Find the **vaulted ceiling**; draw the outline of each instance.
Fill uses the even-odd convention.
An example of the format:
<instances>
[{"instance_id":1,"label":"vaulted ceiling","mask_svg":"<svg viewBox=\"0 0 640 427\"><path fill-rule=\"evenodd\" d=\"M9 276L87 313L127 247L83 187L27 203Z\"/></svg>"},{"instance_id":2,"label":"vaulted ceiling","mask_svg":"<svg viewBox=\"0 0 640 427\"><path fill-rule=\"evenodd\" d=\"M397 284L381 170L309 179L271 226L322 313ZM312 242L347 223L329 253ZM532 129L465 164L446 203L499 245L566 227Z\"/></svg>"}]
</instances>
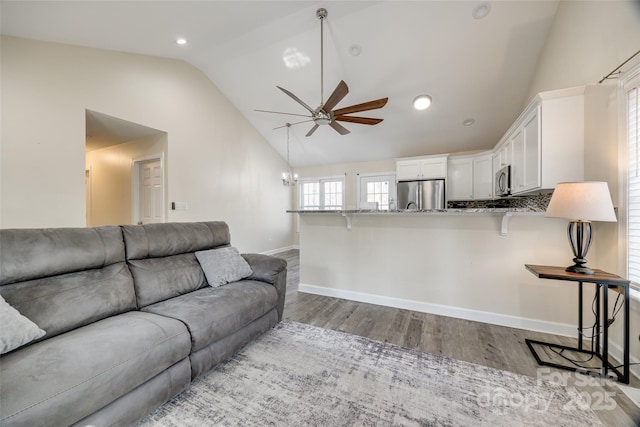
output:
<instances>
[{"instance_id":1,"label":"vaulted ceiling","mask_svg":"<svg viewBox=\"0 0 640 427\"><path fill-rule=\"evenodd\" d=\"M255 112L259 109L305 114L304 108L275 87L281 85L313 108L321 105L320 22L315 13L320 6L329 10L324 26L324 101L342 79L349 85L349 94L338 104L338 108L388 96L386 107L358 115L385 119L376 126L343 123L352 133L342 136L328 126L322 126L310 137L305 137L313 122L291 126L291 164L301 166L386 159L417 155L491 149L526 105L528 91L558 6L558 1L122 1L50 1L2 1L1 6L1 33L19 37L181 59L201 69L282 156L286 155L286 128L272 129L299 121L303 117ZM425 93L434 98L431 107L423 112L412 109L413 97ZM180 36L189 41L181 47L174 42ZM468 127L462 123L470 118L474 123Z\"/></svg>"}]
</instances>

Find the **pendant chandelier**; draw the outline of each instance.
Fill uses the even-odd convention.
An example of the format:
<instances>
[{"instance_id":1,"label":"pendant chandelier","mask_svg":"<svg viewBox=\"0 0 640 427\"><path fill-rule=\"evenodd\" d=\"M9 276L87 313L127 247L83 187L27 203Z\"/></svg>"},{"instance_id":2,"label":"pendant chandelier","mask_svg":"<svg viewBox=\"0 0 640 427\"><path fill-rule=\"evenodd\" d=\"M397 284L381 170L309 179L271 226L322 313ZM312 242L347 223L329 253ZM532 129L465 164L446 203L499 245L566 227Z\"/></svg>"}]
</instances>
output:
<instances>
[{"instance_id":1,"label":"pendant chandelier","mask_svg":"<svg viewBox=\"0 0 640 427\"><path fill-rule=\"evenodd\" d=\"M290 147L289 132L291 125L290 123L286 123L287 133L287 164L290 169L282 173L282 179L283 185L288 186L292 186L296 184L298 180L298 175L293 173L290 164Z\"/></svg>"}]
</instances>

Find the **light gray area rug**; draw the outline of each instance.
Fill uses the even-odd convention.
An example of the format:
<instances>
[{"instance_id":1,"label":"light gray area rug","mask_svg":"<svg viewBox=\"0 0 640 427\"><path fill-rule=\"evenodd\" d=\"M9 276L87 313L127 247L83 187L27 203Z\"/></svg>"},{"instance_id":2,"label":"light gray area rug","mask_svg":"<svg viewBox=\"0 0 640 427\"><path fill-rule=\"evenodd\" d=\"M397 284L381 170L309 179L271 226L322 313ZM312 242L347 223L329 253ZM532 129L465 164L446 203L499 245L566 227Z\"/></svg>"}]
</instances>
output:
<instances>
[{"instance_id":1,"label":"light gray area rug","mask_svg":"<svg viewBox=\"0 0 640 427\"><path fill-rule=\"evenodd\" d=\"M593 412L581 402L578 393L571 388L538 382L532 378L439 356L415 351L365 338L294 322L284 321L250 344L231 359L195 381L189 389L164 405L142 421L141 426L462 426L603 426Z\"/></svg>"}]
</instances>

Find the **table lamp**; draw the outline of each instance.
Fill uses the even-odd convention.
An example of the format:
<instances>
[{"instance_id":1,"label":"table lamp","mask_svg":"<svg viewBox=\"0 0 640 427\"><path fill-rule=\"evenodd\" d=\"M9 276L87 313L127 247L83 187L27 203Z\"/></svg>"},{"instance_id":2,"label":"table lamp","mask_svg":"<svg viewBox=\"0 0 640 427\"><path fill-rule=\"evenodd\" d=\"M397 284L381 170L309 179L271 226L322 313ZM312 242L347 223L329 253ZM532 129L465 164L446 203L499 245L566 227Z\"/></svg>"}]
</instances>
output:
<instances>
[{"instance_id":1,"label":"table lamp","mask_svg":"<svg viewBox=\"0 0 640 427\"><path fill-rule=\"evenodd\" d=\"M557 184L545 213L545 217L564 218L571 220L568 225L567 233L574 255L574 265L567 267L565 271L590 275L594 274L593 270L585 266L587 261L585 257L589 249L593 235L591 221L617 222L607 182L568 182Z\"/></svg>"}]
</instances>

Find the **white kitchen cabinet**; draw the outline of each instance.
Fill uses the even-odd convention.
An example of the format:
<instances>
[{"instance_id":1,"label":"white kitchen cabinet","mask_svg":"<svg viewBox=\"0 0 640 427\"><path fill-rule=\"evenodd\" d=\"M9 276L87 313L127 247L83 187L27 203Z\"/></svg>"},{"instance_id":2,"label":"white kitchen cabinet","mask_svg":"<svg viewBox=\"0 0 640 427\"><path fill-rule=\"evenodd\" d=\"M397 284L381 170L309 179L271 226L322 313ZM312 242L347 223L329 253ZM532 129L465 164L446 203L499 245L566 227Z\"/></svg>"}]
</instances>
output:
<instances>
[{"instance_id":1,"label":"white kitchen cabinet","mask_svg":"<svg viewBox=\"0 0 640 427\"><path fill-rule=\"evenodd\" d=\"M448 159L447 180L446 186L448 200L472 200L491 199L493 196L493 175L492 152L485 152L480 154L468 156L453 156Z\"/></svg>"},{"instance_id":2,"label":"white kitchen cabinet","mask_svg":"<svg viewBox=\"0 0 640 427\"><path fill-rule=\"evenodd\" d=\"M480 199L493 199L493 174L492 155L490 152L485 154L477 156L473 158L473 198L477 200Z\"/></svg>"},{"instance_id":3,"label":"white kitchen cabinet","mask_svg":"<svg viewBox=\"0 0 640 427\"><path fill-rule=\"evenodd\" d=\"M448 200L469 200L473 199L473 180L474 176L473 171L473 159L469 157L451 157L448 161L446 188Z\"/></svg>"},{"instance_id":4,"label":"white kitchen cabinet","mask_svg":"<svg viewBox=\"0 0 640 427\"><path fill-rule=\"evenodd\" d=\"M495 150L493 157L493 167L494 173L504 167L512 164L512 140L507 140L502 143L502 145L498 145Z\"/></svg>"},{"instance_id":5,"label":"white kitchen cabinet","mask_svg":"<svg viewBox=\"0 0 640 427\"><path fill-rule=\"evenodd\" d=\"M399 181L418 180L429 179L444 179L447 175L447 156L440 155L436 156L432 156L416 158L398 159L396 163L396 179Z\"/></svg>"},{"instance_id":6,"label":"white kitchen cabinet","mask_svg":"<svg viewBox=\"0 0 640 427\"><path fill-rule=\"evenodd\" d=\"M540 152L541 144L539 128L540 122L540 118L539 107L533 109L525 118L522 125L513 136L511 140L513 147L512 186L512 192L515 194L541 188L540 163Z\"/></svg>"},{"instance_id":7,"label":"white kitchen cabinet","mask_svg":"<svg viewBox=\"0 0 640 427\"><path fill-rule=\"evenodd\" d=\"M504 136L498 146L511 144L512 150L511 173L512 174L512 194L524 194L544 190L552 190L560 182L584 180L584 87L539 93Z\"/></svg>"}]
</instances>

